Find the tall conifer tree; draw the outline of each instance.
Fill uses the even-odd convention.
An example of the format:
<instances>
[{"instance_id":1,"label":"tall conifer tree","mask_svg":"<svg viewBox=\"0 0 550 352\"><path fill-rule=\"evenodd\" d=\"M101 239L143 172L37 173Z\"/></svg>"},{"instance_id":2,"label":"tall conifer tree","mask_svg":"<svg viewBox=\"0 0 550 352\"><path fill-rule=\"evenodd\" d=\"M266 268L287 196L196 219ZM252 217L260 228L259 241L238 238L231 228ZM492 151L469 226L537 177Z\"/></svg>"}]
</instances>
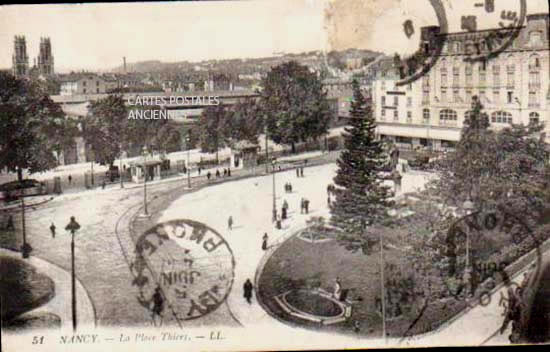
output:
<instances>
[{"instance_id":1,"label":"tall conifer tree","mask_svg":"<svg viewBox=\"0 0 550 352\"><path fill-rule=\"evenodd\" d=\"M389 218L387 212L392 203L389 198L392 196L389 187L382 184L383 180L378 176L386 160L381 140L376 140L375 133L376 125L370 105L361 93L358 81L353 81L353 99L350 112L350 127L345 129L345 148L337 161L338 170L334 180L336 187L336 198L331 207L331 223L343 231L339 237L339 242L351 251L362 250L365 254L369 253L373 244L377 242L377 237L369 232L369 228L373 225L382 223Z\"/></svg>"}]
</instances>

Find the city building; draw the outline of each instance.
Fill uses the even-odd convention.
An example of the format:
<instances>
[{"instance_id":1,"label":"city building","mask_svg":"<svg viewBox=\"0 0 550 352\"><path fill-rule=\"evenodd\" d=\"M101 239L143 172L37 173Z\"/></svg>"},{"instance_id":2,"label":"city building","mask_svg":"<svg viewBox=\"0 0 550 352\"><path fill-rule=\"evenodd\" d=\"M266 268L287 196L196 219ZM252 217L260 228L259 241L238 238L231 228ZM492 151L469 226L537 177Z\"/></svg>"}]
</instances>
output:
<instances>
[{"instance_id":1,"label":"city building","mask_svg":"<svg viewBox=\"0 0 550 352\"><path fill-rule=\"evenodd\" d=\"M444 149L453 146L459 139L465 117L470 113L472 97L477 95L490 119L491 127L497 129L512 124L527 124L531 121L539 121L545 124L546 141L550 142L550 135L549 24L548 14L533 14L528 16L518 35L505 50L488 59L477 62L466 60L473 52L478 51L482 53L489 49L478 44L485 42L482 38L505 31L503 28L480 31L442 34L435 34L445 43L435 65L420 78L408 84L399 85L401 66L393 59L385 59L378 72L373 84L373 98L375 115L378 122L378 132L381 137L392 139L403 148L411 148L422 145L436 149Z\"/></svg>"},{"instance_id":2,"label":"city building","mask_svg":"<svg viewBox=\"0 0 550 352\"><path fill-rule=\"evenodd\" d=\"M106 93L111 86L106 80L94 73L78 73L76 74L71 74L62 78L61 81L60 95L74 95L97 94Z\"/></svg>"},{"instance_id":3,"label":"city building","mask_svg":"<svg viewBox=\"0 0 550 352\"><path fill-rule=\"evenodd\" d=\"M18 77L27 75L29 70L28 63L28 57L26 47L26 41L25 36L15 36L14 41L14 52L12 56L12 74Z\"/></svg>"}]
</instances>

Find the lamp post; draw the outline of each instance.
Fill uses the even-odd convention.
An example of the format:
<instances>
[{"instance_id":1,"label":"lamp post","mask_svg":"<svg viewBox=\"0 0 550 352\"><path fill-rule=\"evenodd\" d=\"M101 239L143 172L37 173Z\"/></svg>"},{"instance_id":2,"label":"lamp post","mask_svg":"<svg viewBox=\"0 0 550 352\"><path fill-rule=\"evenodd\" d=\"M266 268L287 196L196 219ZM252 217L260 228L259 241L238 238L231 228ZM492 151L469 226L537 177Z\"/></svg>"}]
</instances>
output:
<instances>
[{"instance_id":1,"label":"lamp post","mask_svg":"<svg viewBox=\"0 0 550 352\"><path fill-rule=\"evenodd\" d=\"M190 139L189 132L186 138L187 157L187 172L188 188L191 188L190 169Z\"/></svg>"},{"instance_id":2,"label":"lamp post","mask_svg":"<svg viewBox=\"0 0 550 352\"><path fill-rule=\"evenodd\" d=\"M22 221L22 228L23 244L21 249L22 251L22 257L25 259L29 257L29 252L30 254L31 249L30 245L27 243L26 238L26 230L25 211L24 196L25 195L21 194L21 201ZM23 192L23 190L20 191Z\"/></svg>"},{"instance_id":3,"label":"lamp post","mask_svg":"<svg viewBox=\"0 0 550 352\"><path fill-rule=\"evenodd\" d=\"M123 181L122 161L122 150L119 159L119 171L120 185L121 189L124 188Z\"/></svg>"},{"instance_id":4,"label":"lamp post","mask_svg":"<svg viewBox=\"0 0 550 352\"><path fill-rule=\"evenodd\" d=\"M268 173L268 147L267 130L267 125L265 125L265 130L264 134L265 138L265 146L266 166L266 173Z\"/></svg>"},{"instance_id":5,"label":"lamp post","mask_svg":"<svg viewBox=\"0 0 550 352\"><path fill-rule=\"evenodd\" d=\"M144 184L144 211L143 216L148 216L147 203L147 187L146 189L148 175L146 162L146 158L148 151L147 146L144 146L142 151L143 161Z\"/></svg>"},{"instance_id":6,"label":"lamp post","mask_svg":"<svg viewBox=\"0 0 550 352\"><path fill-rule=\"evenodd\" d=\"M384 344L386 344L386 320L385 313L385 291L384 270L385 270L384 265L383 242L382 234L380 234L380 256L379 260L380 260L381 283L381 296L382 318L382 331Z\"/></svg>"},{"instance_id":7,"label":"lamp post","mask_svg":"<svg viewBox=\"0 0 550 352\"><path fill-rule=\"evenodd\" d=\"M276 192L275 173L275 167L276 161L275 157L272 161L272 166L273 182L273 197L272 216L272 220L274 223L277 219L276 200Z\"/></svg>"},{"instance_id":8,"label":"lamp post","mask_svg":"<svg viewBox=\"0 0 550 352\"><path fill-rule=\"evenodd\" d=\"M465 269L468 270L469 268L469 264L470 260L469 259L470 255L469 254L470 250L470 246L469 231L466 231L466 265ZM463 208L466 216L470 215L475 207L472 201L468 199L463 204Z\"/></svg>"},{"instance_id":9,"label":"lamp post","mask_svg":"<svg viewBox=\"0 0 550 352\"><path fill-rule=\"evenodd\" d=\"M76 232L80 229L80 225L76 221L74 216L71 216L69 224L68 224L65 229L71 232L71 279L72 287L71 285L72 299L72 319L73 331L76 331L77 327L77 321L76 298L76 289L75 266L75 249L74 236Z\"/></svg>"}]
</instances>

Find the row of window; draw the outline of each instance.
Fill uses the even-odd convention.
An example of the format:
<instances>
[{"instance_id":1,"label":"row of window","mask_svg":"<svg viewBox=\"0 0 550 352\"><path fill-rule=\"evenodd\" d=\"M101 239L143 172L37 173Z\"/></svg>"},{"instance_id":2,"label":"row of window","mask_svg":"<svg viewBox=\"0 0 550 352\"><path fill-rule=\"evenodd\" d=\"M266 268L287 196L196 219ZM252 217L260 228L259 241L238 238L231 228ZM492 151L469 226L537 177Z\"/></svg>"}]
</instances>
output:
<instances>
[{"instance_id":1,"label":"row of window","mask_svg":"<svg viewBox=\"0 0 550 352\"><path fill-rule=\"evenodd\" d=\"M535 53L530 55L528 59L528 68L535 71L540 70L541 66L541 59L539 55ZM507 64L506 62L507 71L515 71L515 59L513 54L510 54L507 58ZM440 69L443 73L447 71L447 59L442 58L440 62ZM478 68L479 72L485 72L487 69L487 61L483 61L479 63ZM473 68L473 64L468 62L465 66L466 68L465 70L466 74L470 73L471 75ZM496 64L493 64L493 72L500 71L500 65ZM459 66L453 66L453 72L458 74L460 70Z\"/></svg>"},{"instance_id":2,"label":"row of window","mask_svg":"<svg viewBox=\"0 0 550 352\"><path fill-rule=\"evenodd\" d=\"M492 123L503 123L512 124L513 121L511 113L504 111L496 111L491 114L490 119ZM444 109L439 112L439 120L444 122L448 122L455 123L458 119L458 115L456 111L451 109ZM540 115L536 112L531 112L529 115L530 122L540 122ZM430 119L430 109L423 109L423 119L426 124ZM473 111L466 111L463 118L468 119ZM412 112L408 111L407 114L407 120L410 122L412 119ZM398 120L398 111L393 109L394 120ZM381 116L384 117L386 116L385 109L381 109Z\"/></svg>"},{"instance_id":3,"label":"row of window","mask_svg":"<svg viewBox=\"0 0 550 352\"><path fill-rule=\"evenodd\" d=\"M466 41L464 44L459 40L456 41L453 41L446 45L444 49L445 52L462 54L463 47L467 54L468 53L472 54L478 52L478 51L483 52L488 49L486 42L475 43L471 41ZM529 32L528 37L529 39L528 44L530 47L543 45L543 32L539 30L534 30ZM512 43L516 45L516 42Z\"/></svg>"}]
</instances>

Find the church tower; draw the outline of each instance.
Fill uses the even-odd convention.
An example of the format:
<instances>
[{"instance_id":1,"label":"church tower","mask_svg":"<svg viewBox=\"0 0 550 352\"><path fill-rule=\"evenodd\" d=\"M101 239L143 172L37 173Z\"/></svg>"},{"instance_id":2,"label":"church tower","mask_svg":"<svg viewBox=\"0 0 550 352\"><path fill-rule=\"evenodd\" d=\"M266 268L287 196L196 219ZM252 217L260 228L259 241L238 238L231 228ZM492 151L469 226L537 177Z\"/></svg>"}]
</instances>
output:
<instances>
[{"instance_id":1,"label":"church tower","mask_svg":"<svg viewBox=\"0 0 550 352\"><path fill-rule=\"evenodd\" d=\"M47 38L41 38L40 41L39 54L37 60L38 71L40 75L48 76L54 74L54 59L52 54L50 38L46 37Z\"/></svg>"},{"instance_id":2,"label":"church tower","mask_svg":"<svg viewBox=\"0 0 550 352\"><path fill-rule=\"evenodd\" d=\"M15 36L14 43L14 52L12 58L12 68L14 76L24 76L28 74L28 57L26 47L26 41L24 36Z\"/></svg>"}]
</instances>

